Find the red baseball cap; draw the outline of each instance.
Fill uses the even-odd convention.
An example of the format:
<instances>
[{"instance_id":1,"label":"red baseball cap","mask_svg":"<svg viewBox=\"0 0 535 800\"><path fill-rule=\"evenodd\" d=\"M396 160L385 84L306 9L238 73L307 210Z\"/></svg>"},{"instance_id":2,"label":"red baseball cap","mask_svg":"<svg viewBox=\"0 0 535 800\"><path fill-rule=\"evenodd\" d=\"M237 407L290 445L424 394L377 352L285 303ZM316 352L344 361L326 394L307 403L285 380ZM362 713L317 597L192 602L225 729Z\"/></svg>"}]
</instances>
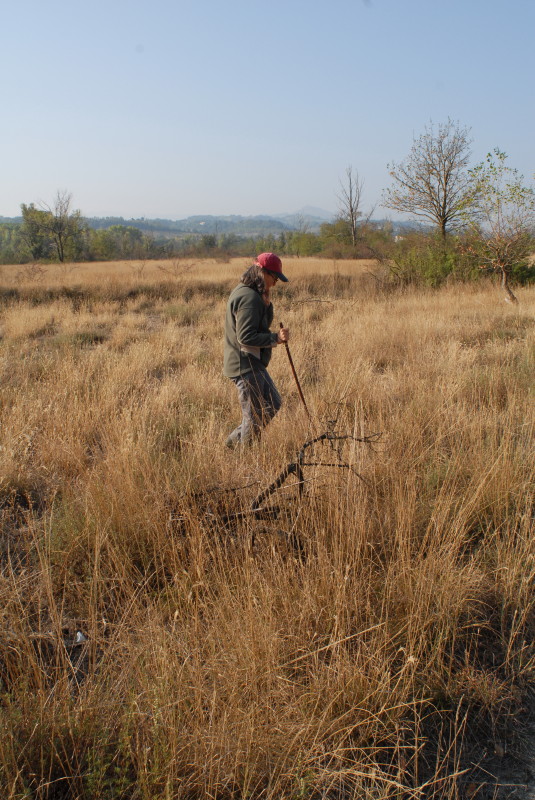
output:
<instances>
[{"instance_id":1,"label":"red baseball cap","mask_svg":"<svg viewBox=\"0 0 535 800\"><path fill-rule=\"evenodd\" d=\"M257 256L255 263L267 271L274 274L283 282L288 282L288 278L282 273L282 263L280 258L275 253L267 252Z\"/></svg>"}]
</instances>

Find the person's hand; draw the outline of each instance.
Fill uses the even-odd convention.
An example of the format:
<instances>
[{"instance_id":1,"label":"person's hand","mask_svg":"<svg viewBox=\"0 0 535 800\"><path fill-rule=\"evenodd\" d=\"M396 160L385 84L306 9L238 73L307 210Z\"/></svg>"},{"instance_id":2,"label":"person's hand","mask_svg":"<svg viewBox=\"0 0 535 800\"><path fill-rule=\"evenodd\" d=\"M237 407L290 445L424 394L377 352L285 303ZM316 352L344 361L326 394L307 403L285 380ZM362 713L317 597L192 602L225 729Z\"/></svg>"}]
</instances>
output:
<instances>
[{"instance_id":1,"label":"person's hand","mask_svg":"<svg viewBox=\"0 0 535 800\"><path fill-rule=\"evenodd\" d=\"M289 328L281 328L278 332L278 344L288 342L290 337L290 333Z\"/></svg>"}]
</instances>

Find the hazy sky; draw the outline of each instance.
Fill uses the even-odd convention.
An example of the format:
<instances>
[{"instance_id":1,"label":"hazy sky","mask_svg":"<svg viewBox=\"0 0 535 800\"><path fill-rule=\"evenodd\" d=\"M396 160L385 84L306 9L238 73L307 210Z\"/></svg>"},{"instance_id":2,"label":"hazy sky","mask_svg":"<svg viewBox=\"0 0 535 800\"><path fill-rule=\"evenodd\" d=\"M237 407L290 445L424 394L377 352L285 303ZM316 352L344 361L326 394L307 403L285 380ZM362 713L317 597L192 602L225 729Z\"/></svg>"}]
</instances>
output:
<instances>
[{"instance_id":1,"label":"hazy sky","mask_svg":"<svg viewBox=\"0 0 535 800\"><path fill-rule=\"evenodd\" d=\"M21 202L51 201L57 189L72 191L74 204L86 216L160 217L179 218L193 214L248 214L292 212L308 204L336 211L340 180L351 163L364 180L365 206L380 205L381 192L389 183L387 163L403 159L426 124L451 118L472 129L474 164L496 145L509 154L509 162L530 179L535 171L535 46L535 0L253 0L93 0L89 3L54 0L3 0L1 22L0 216L18 216Z\"/></svg>"}]
</instances>

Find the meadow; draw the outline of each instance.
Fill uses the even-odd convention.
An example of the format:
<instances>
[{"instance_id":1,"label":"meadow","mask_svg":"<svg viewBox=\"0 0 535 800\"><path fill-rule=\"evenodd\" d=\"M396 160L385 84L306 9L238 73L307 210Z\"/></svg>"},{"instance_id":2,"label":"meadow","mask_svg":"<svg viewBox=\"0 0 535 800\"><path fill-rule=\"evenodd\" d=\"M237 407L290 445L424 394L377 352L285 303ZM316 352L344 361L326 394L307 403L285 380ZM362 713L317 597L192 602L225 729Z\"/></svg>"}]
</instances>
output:
<instances>
[{"instance_id":1,"label":"meadow","mask_svg":"<svg viewBox=\"0 0 535 800\"><path fill-rule=\"evenodd\" d=\"M291 282L274 288L275 319L291 327L291 351L313 422L304 413L283 347L276 348L270 369L285 403L260 442L245 453L225 449L225 438L239 420L235 388L222 374L222 330L226 300L247 262L148 262L0 268L1 421L0 426L0 796L6 800L186 799L315 800L479 797L480 786L493 784L488 763L471 768L483 751L498 757L505 747L522 747L512 724L533 686L535 617L534 456L535 286L518 289L519 306L508 306L492 283L454 284L436 290L394 289L374 262L284 259ZM272 513L251 514L251 503L311 439L328 430L349 438L313 446L302 493L294 475L268 498Z\"/></svg>"}]
</instances>

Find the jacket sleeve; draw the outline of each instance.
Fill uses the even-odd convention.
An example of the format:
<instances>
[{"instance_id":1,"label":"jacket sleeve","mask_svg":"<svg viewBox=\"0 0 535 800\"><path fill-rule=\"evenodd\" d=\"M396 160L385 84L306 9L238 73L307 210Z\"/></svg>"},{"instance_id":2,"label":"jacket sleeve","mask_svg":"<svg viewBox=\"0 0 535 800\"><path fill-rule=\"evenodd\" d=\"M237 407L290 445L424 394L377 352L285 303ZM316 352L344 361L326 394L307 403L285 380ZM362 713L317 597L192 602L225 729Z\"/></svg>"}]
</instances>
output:
<instances>
[{"instance_id":1,"label":"jacket sleeve","mask_svg":"<svg viewBox=\"0 0 535 800\"><path fill-rule=\"evenodd\" d=\"M253 296L250 298L242 299L235 310L236 328L236 333L238 344L253 347L258 347L263 348L276 346L278 339L278 334L270 332L259 331L264 311L263 300L258 296Z\"/></svg>"}]
</instances>

